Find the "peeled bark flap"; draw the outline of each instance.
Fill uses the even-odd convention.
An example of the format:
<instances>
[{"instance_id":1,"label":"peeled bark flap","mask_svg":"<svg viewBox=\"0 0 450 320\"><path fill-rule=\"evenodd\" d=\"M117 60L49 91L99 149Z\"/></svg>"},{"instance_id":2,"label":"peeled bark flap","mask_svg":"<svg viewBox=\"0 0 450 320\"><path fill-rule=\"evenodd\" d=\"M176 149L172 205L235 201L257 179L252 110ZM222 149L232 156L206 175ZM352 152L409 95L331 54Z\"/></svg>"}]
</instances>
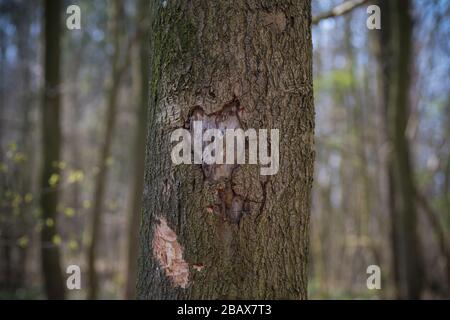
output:
<instances>
[{"instance_id":1,"label":"peeled bark flap","mask_svg":"<svg viewBox=\"0 0 450 320\"><path fill-rule=\"evenodd\" d=\"M314 116L312 78L311 8L308 0L232 1L227 0L207 1L165 1L165 6L160 0L151 2L151 66L149 122L141 233L141 255L139 265L138 296L143 299L204 299L231 298L266 299L306 299L309 216L314 157ZM201 165L172 165L170 135L174 129L184 127L197 106L207 115L218 114L231 101L239 101L239 125L244 129L280 129L280 168L276 175L260 176L260 165L243 164L234 167L231 173L208 178ZM189 285L177 287L160 265L152 247L159 219L163 217L176 235L189 269Z\"/></svg>"}]
</instances>

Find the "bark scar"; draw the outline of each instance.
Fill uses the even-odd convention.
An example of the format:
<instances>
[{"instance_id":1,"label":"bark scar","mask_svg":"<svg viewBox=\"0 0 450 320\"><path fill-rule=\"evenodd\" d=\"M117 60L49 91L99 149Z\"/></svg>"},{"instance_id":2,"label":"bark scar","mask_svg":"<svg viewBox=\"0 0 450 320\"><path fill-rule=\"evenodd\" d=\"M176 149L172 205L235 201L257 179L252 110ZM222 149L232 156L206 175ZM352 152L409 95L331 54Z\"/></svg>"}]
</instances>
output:
<instances>
[{"instance_id":1,"label":"bark scar","mask_svg":"<svg viewBox=\"0 0 450 320\"><path fill-rule=\"evenodd\" d=\"M233 191L233 176L235 169L240 165L236 164L217 164L209 165L204 163L201 165L203 174L204 180L217 186L216 190L219 196L220 203L206 209L214 208L224 219L235 224L239 224L241 218L247 207L247 200ZM220 129L224 134L226 129L242 129L241 115L244 109L241 105L238 98L235 95L232 100L224 105L220 110L209 114L206 114L202 107L198 106L193 107L190 112L184 127L192 131L194 121L202 121L204 131L208 129ZM224 152L224 159L226 156L226 152Z\"/></svg>"},{"instance_id":2,"label":"bark scar","mask_svg":"<svg viewBox=\"0 0 450 320\"><path fill-rule=\"evenodd\" d=\"M162 218L156 218L159 222L155 229L152 244L154 254L159 264L164 271L166 276L170 278L175 287L180 287L184 289L186 288L189 282L189 265L183 258L183 249L177 240L177 236L173 230L168 225L166 219Z\"/></svg>"}]
</instances>

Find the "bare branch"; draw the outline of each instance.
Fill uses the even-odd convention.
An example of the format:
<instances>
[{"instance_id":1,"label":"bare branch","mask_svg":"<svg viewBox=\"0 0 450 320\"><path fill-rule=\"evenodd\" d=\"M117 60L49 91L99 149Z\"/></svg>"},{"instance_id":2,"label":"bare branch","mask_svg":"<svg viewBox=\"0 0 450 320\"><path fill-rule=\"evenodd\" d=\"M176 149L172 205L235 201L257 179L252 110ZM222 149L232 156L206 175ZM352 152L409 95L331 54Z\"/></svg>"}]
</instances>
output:
<instances>
[{"instance_id":1,"label":"bare branch","mask_svg":"<svg viewBox=\"0 0 450 320\"><path fill-rule=\"evenodd\" d=\"M312 18L312 24L315 25L326 19L335 17L343 15L364 4L368 2L368 0L349 0L335 7L331 10L328 12L326 12Z\"/></svg>"}]
</instances>

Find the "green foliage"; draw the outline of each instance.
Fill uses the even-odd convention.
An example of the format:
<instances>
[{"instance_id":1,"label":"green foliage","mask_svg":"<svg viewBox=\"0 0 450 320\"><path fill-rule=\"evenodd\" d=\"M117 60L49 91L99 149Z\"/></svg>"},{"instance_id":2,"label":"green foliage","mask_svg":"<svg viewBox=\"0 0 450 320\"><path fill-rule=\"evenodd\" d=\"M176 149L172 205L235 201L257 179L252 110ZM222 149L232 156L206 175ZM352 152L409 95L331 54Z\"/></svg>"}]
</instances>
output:
<instances>
[{"instance_id":1,"label":"green foliage","mask_svg":"<svg viewBox=\"0 0 450 320\"><path fill-rule=\"evenodd\" d=\"M32 300L43 299L42 292L41 288L37 287L32 287L30 288L21 288L14 291L13 292L9 291L0 291L0 300L10 300L8 299L17 300Z\"/></svg>"},{"instance_id":2,"label":"green foliage","mask_svg":"<svg viewBox=\"0 0 450 320\"><path fill-rule=\"evenodd\" d=\"M316 78L314 82L314 90L318 95L324 91L345 91L350 89L355 85L355 80L351 71L347 69L336 69L338 70L333 70Z\"/></svg>"}]
</instances>

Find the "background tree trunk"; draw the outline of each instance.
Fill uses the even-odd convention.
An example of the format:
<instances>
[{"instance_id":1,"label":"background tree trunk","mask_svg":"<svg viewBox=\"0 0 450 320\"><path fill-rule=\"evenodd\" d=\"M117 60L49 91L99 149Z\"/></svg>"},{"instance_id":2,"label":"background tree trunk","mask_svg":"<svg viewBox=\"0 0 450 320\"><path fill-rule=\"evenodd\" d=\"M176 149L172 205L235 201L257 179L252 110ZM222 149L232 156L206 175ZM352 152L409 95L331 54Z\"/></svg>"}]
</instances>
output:
<instances>
[{"instance_id":1,"label":"background tree trunk","mask_svg":"<svg viewBox=\"0 0 450 320\"><path fill-rule=\"evenodd\" d=\"M138 34L136 50L136 56L133 60L134 63L133 74L136 89L135 93L137 98L137 126L132 153L134 156L133 176L132 186L130 189L130 208L128 222L129 222L127 238L127 250L125 296L126 299L133 299L136 295L136 280L139 238L139 226L144 178L145 152L145 148L147 129L147 119L149 79L149 39L150 38L148 21L149 1L145 0L139 0L138 5Z\"/></svg>"},{"instance_id":2,"label":"background tree trunk","mask_svg":"<svg viewBox=\"0 0 450 320\"><path fill-rule=\"evenodd\" d=\"M43 161L40 203L42 211L43 227L41 234L41 247L42 269L46 295L50 299L65 299L65 286L60 263L59 247L54 243L54 238L57 234L57 220L58 186L50 183L52 175L59 175L61 133L60 124L60 98L61 94L60 65L61 17L61 0L46 0L44 11L45 53L44 59L45 87L42 111L42 130L43 134L42 143Z\"/></svg>"},{"instance_id":3,"label":"background tree trunk","mask_svg":"<svg viewBox=\"0 0 450 320\"><path fill-rule=\"evenodd\" d=\"M115 0L112 5L111 26L111 32L113 47L113 52L111 58L111 77L108 84L106 107L106 122L104 136L98 161L98 166L99 170L95 182L94 201L92 213L92 217L90 241L88 251L88 272L89 284L88 299L96 299L98 295L98 280L96 268L97 250L100 240L105 192L108 167L107 161L110 156L113 136L115 126L117 109L119 87L121 78L124 70L120 65L121 28L123 21L123 3L119 0Z\"/></svg>"},{"instance_id":4,"label":"background tree trunk","mask_svg":"<svg viewBox=\"0 0 450 320\"><path fill-rule=\"evenodd\" d=\"M392 225L392 245L394 276L396 284L398 298L407 299L419 299L421 294L423 278L420 244L417 223L414 176L411 160L409 142L407 131L410 112L410 104L409 100L412 58L412 22L410 0L402 0L386 1L382 0L380 4L383 15L383 26L380 32L378 49L381 71L381 79L380 83L381 99L384 109L388 143L390 147L387 162L389 193L389 203Z\"/></svg>"},{"instance_id":5,"label":"background tree trunk","mask_svg":"<svg viewBox=\"0 0 450 320\"><path fill-rule=\"evenodd\" d=\"M152 1L150 109L141 234L141 252L138 277L138 298L163 299L196 298L307 299L307 270L310 202L314 157L314 118L312 76L311 11L310 1L210 1L170 2ZM225 115L231 104L240 108L239 124L243 128L280 129L280 171L274 176L260 176L260 165L238 165L228 177L212 181L205 177L200 165L172 165L170 135L175 128L183 127L194 107L199 106L208 116L215 112ZM244 202L242 219L236 224L223 218L223 207L227 208L237 198ZM157 244L164 240L172 252L161 252ZM162 266L156 256L168 257L168 265Z\"/></svg>"}]
</instances>

